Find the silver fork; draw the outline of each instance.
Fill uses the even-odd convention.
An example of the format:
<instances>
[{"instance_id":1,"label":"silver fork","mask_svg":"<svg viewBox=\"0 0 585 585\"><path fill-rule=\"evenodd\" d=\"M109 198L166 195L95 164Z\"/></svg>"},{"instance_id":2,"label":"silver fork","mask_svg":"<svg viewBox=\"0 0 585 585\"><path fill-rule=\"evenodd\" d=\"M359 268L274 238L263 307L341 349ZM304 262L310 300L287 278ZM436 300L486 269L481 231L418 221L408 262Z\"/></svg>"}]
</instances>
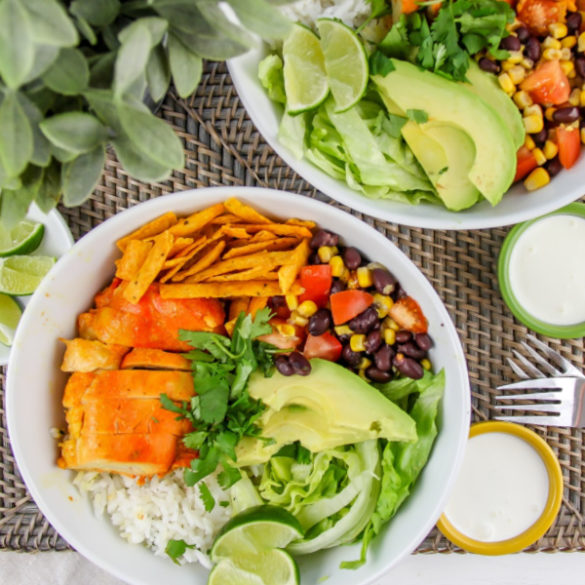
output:
<instances>
[{"instance_id":1,"label":"silver fork","mask_svg":"<svg viewBox=\"0 0 585 585\"><path fill-rule=\"evenodd\" d=\"M521 411L532 412L532 415L510 415L494 417L498 420L528 424L565 427L585 427L585 375L567 360L533 336L528 334L528 339L556 365L551 364L526 343L522 342L523 346L540 367L538 368L518 352L513 350L516 359L522 363L523 369L510 358L506 358L512 369L523 381L499 386L497 390L547 390L542 392L528 392L496 396L495 400L504 400L513 403L494 406L498 410ZM554 377L545 377L550 373ZM537 376L532 379L527 379L531 376Z\"/></svg>"}]
</instances>

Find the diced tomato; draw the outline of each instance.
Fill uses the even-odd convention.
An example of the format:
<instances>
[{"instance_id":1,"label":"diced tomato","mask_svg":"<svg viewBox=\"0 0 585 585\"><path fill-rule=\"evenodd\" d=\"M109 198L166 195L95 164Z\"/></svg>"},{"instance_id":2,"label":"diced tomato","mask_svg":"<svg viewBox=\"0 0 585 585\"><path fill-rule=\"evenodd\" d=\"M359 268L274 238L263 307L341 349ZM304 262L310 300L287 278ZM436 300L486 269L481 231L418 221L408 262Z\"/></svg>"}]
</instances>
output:
<instances>
[{"instance_id":1,"label":"diced tomato","mask_svg":"<svg viewBox=\"0 0 585 585\"><path fill-rule=\"evenodd\" d=\"M400 328L415 333L426 333L428 328L428 323L418 303L412 297L406 296L397 300L390 309L389 316L398 324Z\"/></svg>"},{"instance_id":2,"label":"diced tomato","mask_svg":"<svg viewBox=\"0 0 585 585\"><path fill-rule=\"evenodd\" d=\"M529 174L532 170L538 166L537 160L532 151L525 146L522 146L517 153L517 161L516 174L513 182L519 181Z\"/></svg>"},{"instance_id":3,"label":"diced tomato","mask_svg":"<svg viewBox=\"0 0 585 585\"><path fill-rule=\"evenodd\" d=\"M564 22L566 15L568 2L564 0L519 0L516 7L517 18L524 23L533 34L540 35L544 35L548 34L548 26L553 23Z\"/></svg>"},{"instance_id":4,"label":"diced tomato","mask_svg":"<svg viewBox=\"0 0 585 585\"><path fill-rule=\"evenodd\" d=\"M571 168L579 158L581 147L580 133L579 128L568 128L560 126L556 128L556 136L559 160L564 168L567 169Z\"/></svg>"},{"instance_id":5,"label":"diced tomato","mask_svg":"<svg viewBox=\"0 0 585 585\"><path fill-rule=\"evenodd\" d=\"M548 105L558 105L568 101L571 90L570 83L558 60L546 61L537 67L520 85L521 89L529 93L535 103Z\"/></svg>"},{"instance_id":6,"label":"diced tomato","mask_svg":"<svg viewBox=\"0 0 585 585\"><path fill-rule=\"evenodd\" d=\"M281 349L288 349L293 350L300 346L305 337L305 332L303 327L289 324L283 319L274 316L269 322L272 326L273 330L272 333L264 335L258 337L259 340L272 344Z\"/></svg>"},{"instance_id":7,"label":"diced tomato","mask_svg":"<svg viewBox=\"0 0 585 585\"><path fill-rule=\"evenodd\" d=\"M334 324L339 325L347 322L361 313L373 303L374 299L372 295L364 291L355 289L342 291L334 294L330 296L331 310Z\"/></svg>"},{"instance_id":8,"label":"diced tomato","mask_svg":"<svg viewBox=\"0 0 585 585\"><path fill-rule=\"evenodd\" d=\"M320 358L336 362L341 355L342 349L342 345L338 339L330 332L328 331L318 336L308 335L305 344L303 352L304 356L308 359L316 358Z\"/></svg>"},{"instance_id":9,"label":"diced tomato","mask_svg":"<svg viewBox=\"0 0 585 585\"><path fill-rule=\"evenodd\" d=\"M302 267L300 273L300 280L301 284L306 291L300 295L299 302L306 300L312 300L320 307L324 307L327 303L332 282L332 273L330 264L323 264L319 265L310 265Z\"/></svg>"}]
</instances>

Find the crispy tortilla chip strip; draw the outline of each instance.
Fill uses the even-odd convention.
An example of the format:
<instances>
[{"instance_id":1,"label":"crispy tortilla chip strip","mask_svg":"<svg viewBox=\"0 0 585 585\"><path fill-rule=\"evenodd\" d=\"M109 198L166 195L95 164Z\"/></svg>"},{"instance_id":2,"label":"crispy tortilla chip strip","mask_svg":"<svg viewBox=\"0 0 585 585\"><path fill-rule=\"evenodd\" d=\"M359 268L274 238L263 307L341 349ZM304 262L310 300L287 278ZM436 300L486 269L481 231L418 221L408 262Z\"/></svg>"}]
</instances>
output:
<instances>
[{"instance_id":1,"label":"crispy tortilla chip strip","mask_svg":"<svg viewBox=\"0 0 585 585\"><path fill-rule=\"evenodd\" d=\"M232 248L223 254L222 259L226 260L227 259L253 253L261 250L272 251L291 249L299 242L296 238L288 237L283 237L281 238L276 238L273 240L265 242L257 242Z\"/></svg>"},{"instance_id":2,"label":"crispy tortilla chip strip","mask_svg":"<svg viewBox=\"0 0 585 585\"><path fill-rule=\"evenodd\" d=\"M220 282L241 281L262 279L265 280L278 280L278 273L267 271L264 266L260 265L243 271L219 275L205 279L205 282ZM193 276L186 279L182 282L199 282L196 275Z\"/></svg>"},{"instance_id":3,"label":"crispy tortilla chip strip","mask_svg":"<svg viewBox=\"0 0 585 585\"><path fill-rule=\"evenodd\" d=\"M161 234L164 231L177 223L177 218L174 212L167 212L136 230L130 234L118 240L117 245L120 250L124 251L129 241L137 239L144 239Z\"/></svg>"},{"instance_id":4,"label":"crispy tortilla chip strip","mask_svg":"<svg viewBox=\"0 0 585 585\"><path fill-rule=\"evenodd\" d=\"M129 282L123 293L124 298L129 302L136 304L142 297L150 285L157 277L174 243L174 237L168 230L156 237L154 245L148 254L136 277Z\"/></svg>"},{"instance_id":5,"label":"crispy tortilla chip strip","mask_svg":"<svg viewBox=\"0 0 585 585\"><path fill-rule=\"evenodd\" d=\"M169 254L168 257L171 258L175 256L181 252L193 243L194 239L193 238L189 238L177 237Z\"/></svg>"},{"instance_id":6,"label":"crispy tortilla chip strip","mask_svg":"<svg viewBox=\"0 0 585 585\"><path fill-rule=\"evenodd\" d=\"M231 300L229 308L228 316L228 320L235 320L239 315L242 311L246 313L248 312L248 307L250 303L251 299L248 297L236 297Z\"/></svg>"},{"instance_id":7,"label":"crispy tortilla chip strip","mask_svg":"<svg viewBox=\"0 0 585 585\"><path fill-rule=\"evenodd\" d=\"M312 238L312 233L307 227L293 225L272 223L270 224L232 224L233 227L241 227L245 228L247 232L254 233L261 231L266 231L274 233L281 236L295 236L301 238Z\"/></svg>"},{"instance_id":8,"label":"crispy tortilla chip strip","mask_svg":"<svg viewBox=\"0 0 585 585\"><path fill-rule=\"evenodd\" d=\"M272 296L282 294L279 284L275 281L270 281L254 280L256 281L213 283L199 283L191 284L187 283L173 284L164 284L160 286L160 294L162 298L215 298L248 296L252 297L263 296ZM294 283L289 290L289 294L302 294L304 288L298 283Z\"/></svg>"},{"instance_id":9,"label":"crispy tortilla chip strip","mask_svg":"<svg viewBox=\"0 0 585 585\"><path fill-rule=\"evenodd\" d=\"M296 279L301 267L307 263L308 258L310 251L309 240L304 238L301 242L290 255L291 256L290 263L281 267L278 272L278 280L283 294L287 294Z\"/></svg>"},{"instance_id":10,"label":"crispy tortilla chip strip","mask_svg":"<svg viewBox=\"0 0 585 585\"><path fill-rule=\"evenodd\" d=\"M211 220L210 225L219 225L241 222L241 218L232 214L228 213L224 214L218 216Z\"/></svg>"},{"instance_id":11,"label":"crispy tortilla chip strip","mask_svg":"<svg viewBox=\"0 0 585 585\"><path fill-rule=\"evenodd\" d=\"M198 273L212 265L221 255L226 244L223 240L218 242L201 256L194 264L186 269L182 274L182 279Z\"/></svg>"},{"instance_id":12,"label":"crispy tortilla chip strip","mask_svg":"<svg viewBox=\"0 0 585 585\"><path fill-rule=\"evenodd\" d=\"M267 306L268 301L269 297L253 297L250 301L247 311L250 314L254 317L256 316L256 312L261 309Z\"/></svg>"},{"instance_id":13,"label":"crispy tortilla chip strip","mask_svg":"<svg viewBox=\"0 0 585 585\"><path fill-rule=\"evenodd\" d=\"M224 225L222 231L226 236L238 239L248 240L252 237L244 228L240 227L235 227Z\"/></svg>"},{"instance_id":14,"label":"crispy tortilla chip strip","mask_svg":"<svg viewBox=\"0 0 585 585\"><path fill-rule=\"evenodd\" d=\"M256 233L252 237L250 241L253 242L258 242L276 239L278 237L277 234L265 230L261 230Z\"/></svg>"},{"instance_id":15,"label":"crispy tortilla chip strip","mask_svg":"<svg viewBox=\"0 0 585 585\"><path fill-rule=\"evenodd\" d=\"M224 205L227 210L233 214L241 218L246 222L259 224L272 223L269 219L264 216L251 207L232 197L225 201Z\"/></svg>"},{"instance_id":16,"label":"crispy tortilla chip strip","mask_svg":"<svg viewBox=\"0 0 585 585\"><path fill-rule=\"evenodd\" d=\"M174 276L201 250L208 244L208 240L204 235L178 254L177 259L181 261L179 262L169 269L169 271L158 280L163 283L168 281Z\"/></svg>"},{"instance_id":17,"label":"crispy tortilla chip strip","mask_svg":"<svg viewBox=\"0 0 585 585\"><path fill-rule=\"evenodd\" d=\"M310 220L306 220L295 218L289 218L291 219L287 219L284 223L290 225L302 226L305 227L309 229L315 229L317 226L316 222Z\"/></svg>"},{"instance_id":18,"label":"crispy tortilla chip strip","mask_svg":"<svg viewBox=\"0 0 585 585\"><path fill-rule=\"evenodd\" d=\"M149 252L154 245L150 242L139 240L130 240L127 244L121 258L115 261L116 267L116 277L129 281L135 278L140 268L143 264Z\"/></svg>"},{"instance_id":19,"label":"crispy tortilla chip strip","mask_svg":"<svg viewBox=\"0 0 585 585\"><path fill-rule=\"evenodd\" d=\"M223 203L219 203L195 213L183 219L170 228L170 232L175 236L188 236L200 230L207 225L210 221L224 212L224 207Z\"/></svg>"}]
</instances>

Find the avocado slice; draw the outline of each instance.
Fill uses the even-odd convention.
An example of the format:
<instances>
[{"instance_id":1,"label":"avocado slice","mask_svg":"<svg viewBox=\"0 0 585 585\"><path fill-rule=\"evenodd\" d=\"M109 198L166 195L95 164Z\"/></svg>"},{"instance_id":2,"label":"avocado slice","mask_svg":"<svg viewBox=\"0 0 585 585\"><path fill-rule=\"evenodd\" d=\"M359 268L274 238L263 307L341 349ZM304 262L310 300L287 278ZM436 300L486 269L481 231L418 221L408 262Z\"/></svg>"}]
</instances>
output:
<instances>
[{"instance_id":1,"label":"avocado slice","mask_svg":"<svg viewBox=\"0 0 585 585\"><path fill-rule=\"evenodd\" d=\"M482 71L478 65L472 60L466 76L470 83L464 85L485 101L499 114L507 128L510 130L516 149L518 149L524 144L525 138L525 129L521 115L519 110L510 98L501 88L495 75Z\"/></svg>"},{"instance_id":2,"label":"avocado slice","mask_svg":"<svg viewBox=\"0 0 585 585\"><path fill-rule=\"evenodd\" d=\"M241 466L261 463L267 460L283 446L298 440L305 447L314 453L347 444L382 438L392 441L412 441L417 438L415 422L410 416L364 380L344 367L326 360L311 359L311 373L307 376L284 376L276 371L269 379L259 372L252 374L249 380L248 391L252 398L261 400L267 407L259 420L262 438L272 439L271 443L256 438L244 437L236 447L237 464Z\"/></svg>"},{"instance_id":3,"label":"avocado slice","mask_svg":"<svg viewBox=\"0 0 585 585\"><path fill-rule=\"evenodd\" d=\"M421 110L427 113L430 121L447 122L460 128L469 135L476 147L476 156L469 174L470 180L480 192L492 205L496 205L513 182L516 166L516 148L511 133L495 110L482 99L465 86L419 68L409 63L392 59L394 69L385 76L376 75L372 77L383 100L390 99L392 107L397 105L405 114L410 110Z\"/></svg>"},{"instance_id":4,"label":"avocado slice","mask_svg":"<svg viewBox=\"0 0 585 585\"><path fill-rule=\"evenodd\" d=\"M458 127L448 123L438 122L431 122L419 125L412 121L408 121L402 128L402 135L415 156L425 171L446 207L451 210L458 211L470 207L478 201L480 194L476 187L469 179L469 174L476 156L474 143L468 135Z\"/></svg>"}]
</instances>

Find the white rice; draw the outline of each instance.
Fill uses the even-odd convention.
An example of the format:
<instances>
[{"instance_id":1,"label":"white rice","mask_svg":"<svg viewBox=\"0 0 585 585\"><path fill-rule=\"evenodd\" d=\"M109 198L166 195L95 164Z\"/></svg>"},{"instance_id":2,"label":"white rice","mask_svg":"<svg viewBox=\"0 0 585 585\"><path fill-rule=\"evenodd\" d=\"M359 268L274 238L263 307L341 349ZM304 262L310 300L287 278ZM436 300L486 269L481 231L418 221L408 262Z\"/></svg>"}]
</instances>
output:
<instances>
[{"instance_id":1,"label":"white rice","mask_svg":"<svg viewBox=\"0 0 585 585\"><path fill-rule=\"evenodd\" d=\"M154 477L140 485L136 479L114 474L90 472L80 472L73 481L80 490L90 496L95 512L99 516L106 516L119 531L122 537L130 543L145 545L157 555L167 557L165 550L169 539L182 540L197 548L187 549L180 562L199 562L210 569L210 563L207 554L215 536L231 515L230 506L222 507L218 502L229 501L228 493L219 486L215 475L209 476L204 480L215 500L215 506L210 512L206 511L197 486L189 487L184 484L182 470L176 470L161 478Z\"/></svg>"},{"instance_id":2,"label":"white rice","mask_svg":"<svg viewBox=\"0 0 585 585\"><path fill-rule=\"evenodd\" d=\"M322 17L338 18L351 27L356 27L366 20L371 11L371 4L365 0L298 0L298 1L281 7L282 12L294 21L298 21L308 26L313 27L317 18Z\"/></svg>"}]
</instances>

